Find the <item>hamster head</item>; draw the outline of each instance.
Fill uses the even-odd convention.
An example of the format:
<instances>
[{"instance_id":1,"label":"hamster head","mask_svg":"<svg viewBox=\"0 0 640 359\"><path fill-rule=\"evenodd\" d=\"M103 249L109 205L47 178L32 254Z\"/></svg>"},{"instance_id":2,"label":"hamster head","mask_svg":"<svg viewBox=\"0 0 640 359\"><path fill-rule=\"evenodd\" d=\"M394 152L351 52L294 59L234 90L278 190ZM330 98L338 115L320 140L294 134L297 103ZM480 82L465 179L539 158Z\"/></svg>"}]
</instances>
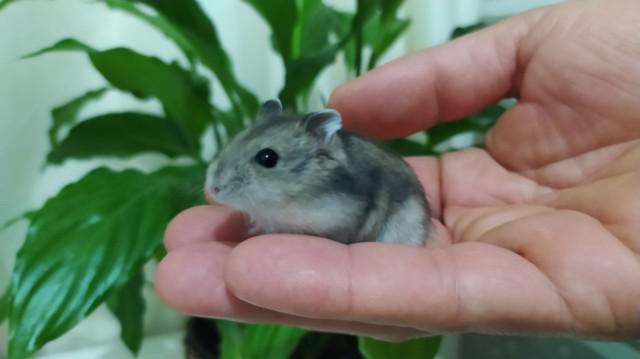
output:
<instances>
[{"instance_id":1,"label":"hamster head","mask_svg":"<svg viewBox=\"0 0 640 359\"><path fill-rule=\"evenodd\" d=\"M271 100L264 103L260 109L254 124L237 135L219 154L209 167L205 187L208 197L219 203L244 212L253 218L286 213L287 208L302 208L306 199L331 192L328 176L340 164L344 154L339 148L339 137L335 136L341 127L341 117L335 110L324 110L300 116L284 113L279 100Z\"/></svg>"}]
</instances>

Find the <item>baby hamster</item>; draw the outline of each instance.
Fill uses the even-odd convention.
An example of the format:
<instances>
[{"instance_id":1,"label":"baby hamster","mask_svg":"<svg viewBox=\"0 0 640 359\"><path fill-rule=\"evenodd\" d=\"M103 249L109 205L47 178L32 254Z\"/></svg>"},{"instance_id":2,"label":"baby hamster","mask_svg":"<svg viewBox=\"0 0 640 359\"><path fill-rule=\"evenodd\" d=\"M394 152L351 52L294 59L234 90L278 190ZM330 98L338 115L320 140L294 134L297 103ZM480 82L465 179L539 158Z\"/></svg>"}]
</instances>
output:
<instances>
[{"instance_id":1,"label":"baby hamster","mask_svg":"<svg viewBox=\"0 0 640 359\"><path fill-rule=\"evenodd\" d=\"M243 212L249 216L256 233L299 233L329 238L344 243L374 241L415 245L423 245L428 235L429 227L429 209L423 189L411 168L400 158L388 153L369 140L342 128L341 115L333 109L326 109L301 116L284 112L279 100L270 100L262 104L254 124L237 135L219 154L209 167L205 185L206 194L216 202Z\"/></svg>"}]
</instances>

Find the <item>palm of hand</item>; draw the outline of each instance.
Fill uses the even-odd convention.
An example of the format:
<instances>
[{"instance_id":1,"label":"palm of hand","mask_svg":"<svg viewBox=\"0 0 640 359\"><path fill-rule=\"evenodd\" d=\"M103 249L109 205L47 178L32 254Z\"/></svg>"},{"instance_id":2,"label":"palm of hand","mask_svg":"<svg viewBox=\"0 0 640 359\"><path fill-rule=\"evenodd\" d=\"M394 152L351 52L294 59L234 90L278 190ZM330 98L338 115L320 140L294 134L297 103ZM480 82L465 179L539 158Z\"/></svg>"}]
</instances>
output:
<instances>
[{"instance_id":1,"label":"palm of hand","mask_svg":"<svg viewBox=\"0 0 640 359\"><path fill-rule=\"evenodd\" d=\"M442 165L443 220L454 244L447 248L451 260L443 263L454 268L444 269L441 273L455 273L455 278L442 278L457 282L451 290L466 292L450 296L463 299L456 306L455 316L467 319L462 327L490 327L513 331L558 332L572 332L588 336L629 336L636 332L639 324L637 299L640 294L640 222L637 217L640 206L640 143L636 141L616 145L574 158L566 159L540 170L519 172L505 170L484 151L474 150L445 156ZM545 170L569 174L552 177L565 183L560 187L551 187L544 178ZM581 179L571 178L579 170ZM488 308L492 311L488 321L486 316ZM582 171L588 165L590 171Z\"/></svg>"},{"instance_id":2,"label":"palm of hand","mask_svg":"<svg viewBox=\"0 0 640 359\"><path fill-rule=\"evenodd\" d=\"M487 245L469 247L469 253L458 257L453 264L478 272L465 278L472 286L491 277L498 280L489 298L476 298L504 312L493 317L495 327L542 331L574 332L588 336L628 336L637 333L640 322L636 298L640 296L640 145L639 106L633 95L640 93L640 86L627 78L634 70L625 54L611 49L607 55L615 57L621 66L617 69L607 65L607 57L596 48L583 57L558 60L562 48L587 46L583 43L567 42L566 38L580 38L579 34L567 33L566 29L554 29L559 35L546 37L543 44L529 43L530 62L520 79L519 104L505 114L487 142L487 151L474 150L446 156L441 166L442 197L444 205L443 218L454 242L480 242ZM461 306L477 307L478 303L471 300ZM494 303L499 295L502 306Z\"/></svg>"},{"instance_id":3,"label":"palm of hand","mask_svg":"<svg viewBox=\"0 0 640 359\"><path fill-rule=\"evenodd\" d=\"M497 69L498 85L484 75L458 86L440 79L432 72L447 73L454 79L473 64L450 63L452 57L481 62L492 55L473 56L472 40L462 41L446 50L406 59L403 67L433 66L423 77L435 76L439 90L423 84L408 86L407 93L424 92L433 103L419 98L399 110L353 104L356 93L364 100L394 87L394 80L405 86L416 73L402 73L401 66L382 68L376 77L364 78L352 86L351 92L335 97L333 103L349 117L374 121L380 125L372 129L369 121L354 122L352 127L369 132L404 134L424 127L423 116L432 124L436 118L454 118L482 107L507 91L519 97L519 103L505 114L487 140L486 150L475 149L449 154L438 160L431 158L409 159L424 183L436 216L434 240L425 251L367 243L350 246L295 236L265 236L238 244L219 241L243 236L241 226L226 213L204 227L205 210L201 209L180 216L168 230L166 243L170 253L157 272L159 293L174 307L196 314L255 321L281 322L317 329L395 338L458 330L578 334L582 336L618 338L637 336L640 329L640 193L640 105L634 95L640 93L640 74L634 61L640 54L640 43L634 39L617 49L603 41L621 35L612 29L589 36L593 29L580 23L608 25L590 18L605 17L597 6L587 5L579 13L582 20L566 21L581 5L576 4L530 16L526 25L507 24L474 40L479 43L496 42L533 24L550 29L505 42L496 52L513 53L517 63ZM213 284L198 286L205 278ZM617 67L606 64L615 57ZM578 50L581 57L566 56Z\"/></svg>"}]
</instances>

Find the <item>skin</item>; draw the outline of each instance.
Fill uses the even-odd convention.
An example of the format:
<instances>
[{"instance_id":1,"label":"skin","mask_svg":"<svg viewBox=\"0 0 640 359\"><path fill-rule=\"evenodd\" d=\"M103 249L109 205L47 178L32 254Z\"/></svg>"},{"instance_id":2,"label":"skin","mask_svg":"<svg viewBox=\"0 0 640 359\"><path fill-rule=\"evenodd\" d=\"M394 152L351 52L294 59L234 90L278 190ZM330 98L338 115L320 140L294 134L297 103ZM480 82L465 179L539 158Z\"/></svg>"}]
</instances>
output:
<instances>
[{"instance_id":1,"label":"skin","mask_svg":"<svg viewBox=\"0 0 640 359\"><path fill-rule=\"evenodd\" d=\"M561 335L615 339L640 338L640 128L640 24L636 19L640 6L636 0L602 1L583 0L526 13L451 43L394 61L336 89L330 104L342 113L347 127L375 137L397 137L475 112L507 95L518 97L519 103L504 114L487 139L485 149L464 150L441 157L408 159L423 183L434 211L434 237L425 249L369 242L348 246L325 239L292 235L269 235L247 239L243 217L219 206L203 206L189 209L177 216L167 229L165 243L169 253L157 269L156 290L168 305L189 314L254 322L280 322L317 330L358 334L393 340L443 333L466 332Z\"/></svg>"}]
</instances>

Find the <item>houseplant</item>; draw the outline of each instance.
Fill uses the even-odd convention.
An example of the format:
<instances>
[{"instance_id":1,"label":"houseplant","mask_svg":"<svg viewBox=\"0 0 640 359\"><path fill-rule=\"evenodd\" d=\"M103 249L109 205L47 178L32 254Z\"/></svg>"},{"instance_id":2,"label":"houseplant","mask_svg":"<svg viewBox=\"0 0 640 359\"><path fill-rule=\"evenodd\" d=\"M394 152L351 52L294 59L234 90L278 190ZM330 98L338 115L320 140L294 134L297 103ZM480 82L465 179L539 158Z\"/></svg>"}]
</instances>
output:
<instances>
[{"instance_id":1,"label":"houseplant","mask_svg":"<svg viewBox=\"0 0 640 359\"><path fill-rule=\"evenodd\" d=\"M214 24L195 1L105 0L100 2L115 10L123 11L147 23L162 33L182 51L189 64L169 63L127 48L98 49L74 39L65 39L26 57L38 56L57 51L72 51L89 58L93 66L106 80L107 85L85 93L54 109L49 134L51 149L47 156L47 165L58 165L68 159L111 157L127 158L143 152L159 153L176 161L151 172L132 169L117 171L104 167L96 168L78 181L67 186L40 208L26 214L29 225L26 241L17 256L11 285L0 300L0 319L8 318L10 325L10 358L24 358L37 351L41 346L65 333L100 305L106 303L121 323L123 340L134 353L139 349L142 338L142 317L144 302L140 293L145 283L143 265L163 256L162 232L169 219L181 210L202 201L199 191L207 160L202 154L202 135L208 128L212 131L218 148L250 122L259 100L239 82L231 68L231 60L218 38ZM311 87L320 72L342 54L353 77L375 66L383 53L408 26L408 21L398 18L397 13L402 1L358 1L355 13L339 12L318 0L290 1L246 1L271 27L273 48L281 57L285 70L284 85L278 96L289 109L307 111ZM277 342L257 340L266 337L280 338L282 351L273 355L285 357L307 333L283 326L247 326L219 321L217 329L222 335L223 354L238 348L274 348ZM431 129L425 142L406 139L390 141L389 145L404 154L436 154L443 150L440 146L457 133L470 132L483 133L502 109L495 107L481 115ZM129 93L142 99L155 98L162 104L163 115L156 115L134 111L106 113L88 118L80 118L81 108L112 91ZM396 346L361 338L362 352L370 358L385 350L420 350L433 352L434 342L424 340ZM211 84L203 75L203 71L212 73L220 83L230 103L229 108L221 108L210 101ZM16 1L0 1L0 8Z\"/></svg>"}]
</instances>

